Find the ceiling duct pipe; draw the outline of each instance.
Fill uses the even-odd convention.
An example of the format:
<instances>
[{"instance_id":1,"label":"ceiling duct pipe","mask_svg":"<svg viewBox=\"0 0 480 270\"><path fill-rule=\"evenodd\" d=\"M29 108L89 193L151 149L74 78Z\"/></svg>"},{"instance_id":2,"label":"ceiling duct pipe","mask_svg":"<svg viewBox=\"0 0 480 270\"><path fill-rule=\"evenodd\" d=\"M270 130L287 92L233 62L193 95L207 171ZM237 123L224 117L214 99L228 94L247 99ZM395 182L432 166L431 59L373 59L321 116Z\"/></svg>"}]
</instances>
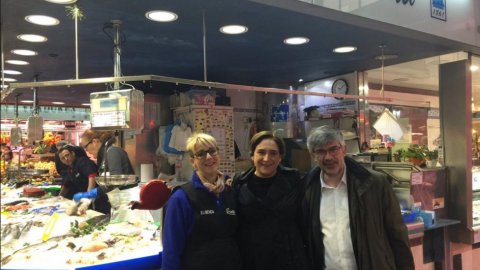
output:
<instances>
[{"instance_id":1,"label":"ceiling duct pipe","mask_svg":"<svg viewBox=\"0 0 480 270\"><path fill-rule=\"evenodd\" d=\"M114 34L114 40L113 38L114 46L114 53L113 57L114 61L114 77L120 77L122 76L121 67L121 50L122 42L120 28L122 22L119 20L112 20L111 23L115 33ZM116 90L120 89L120 83L118 82L114 82L114 88L112 89Z\"/></svg>"}]
</instances>

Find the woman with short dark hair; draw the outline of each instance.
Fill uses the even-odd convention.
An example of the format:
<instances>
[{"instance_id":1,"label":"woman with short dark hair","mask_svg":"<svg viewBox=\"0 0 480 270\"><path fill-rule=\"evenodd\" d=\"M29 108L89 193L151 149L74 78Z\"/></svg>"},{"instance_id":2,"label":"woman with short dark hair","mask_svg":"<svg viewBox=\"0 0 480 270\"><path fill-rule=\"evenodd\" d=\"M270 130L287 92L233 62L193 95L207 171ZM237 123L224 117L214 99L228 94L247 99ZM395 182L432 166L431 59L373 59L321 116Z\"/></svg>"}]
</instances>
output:
<instances>
[{"instance_id":1,"label":"woman with short dark hair","mask_svg":"<svg viewBox=\"0 0 480 270\"><path fill-rule=\"evenodd\" d=\"M300 176L297 170L290 168L282 167L280 164L285 153L285 145L281 139L266 131L262 131L254 135L250 142L250 153L253 164L251 169L235 177L233 185L237 198L237 204L239 219L239 233L238 238L244 269L253 270L281 269L290 270L300 270L309 269L306 255L297 216L299 206L301 190Z\"/></svg>"}]
</instances>

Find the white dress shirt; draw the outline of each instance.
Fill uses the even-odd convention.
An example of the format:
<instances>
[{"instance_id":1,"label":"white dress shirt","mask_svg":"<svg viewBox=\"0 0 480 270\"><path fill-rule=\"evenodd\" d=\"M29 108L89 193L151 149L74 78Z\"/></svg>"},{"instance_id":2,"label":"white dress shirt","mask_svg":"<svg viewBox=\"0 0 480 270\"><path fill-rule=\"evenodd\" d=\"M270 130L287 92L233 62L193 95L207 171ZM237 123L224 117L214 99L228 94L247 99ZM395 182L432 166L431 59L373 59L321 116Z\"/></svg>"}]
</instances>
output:
<instances>
[{"instance_id":1,"label":"white dress shirt","mask_svg":"<svg viewBox=\"0 0 480 270\"><path fill-rule=\"evenodd\" d=\"M337 187L328 186L324 181L323 176L323 172L320 176L321 188L321 195L320 216L321 228L323 236L323 242L325 250L325 265L327 270L356 270L357 268L351 238L349 215L348 197L346 173L346 167L341 180Z\"/></svg>"}]
</instances>

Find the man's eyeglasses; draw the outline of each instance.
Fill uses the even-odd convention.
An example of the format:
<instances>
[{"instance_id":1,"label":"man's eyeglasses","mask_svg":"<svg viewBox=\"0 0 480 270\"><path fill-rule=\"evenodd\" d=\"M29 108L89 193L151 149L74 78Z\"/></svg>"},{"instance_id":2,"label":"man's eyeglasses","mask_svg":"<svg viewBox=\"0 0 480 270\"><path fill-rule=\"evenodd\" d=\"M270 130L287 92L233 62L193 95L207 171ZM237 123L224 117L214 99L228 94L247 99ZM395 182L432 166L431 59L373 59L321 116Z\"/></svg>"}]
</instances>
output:
<instances>
[{"instance_id":1,"label":"man's eyeglasses","mask_svg":"<svg viewBox=\"0 0 480 270\"><path fill-rule=\"evenodd\" d=\"M208 153L211 157L217 156L218 154L218 148L212 147L206 150L201 150L195 153L194 153L192 157L196 157L198 159L206 159Z\"/></svg>"},{"instance_id":2,"label":"man's eyeglasses","mask_svg":"<svg viewBox=\"0 0 480 270\"><path fill-rule=\"evenodd\" d=\"M318 156L321 157L327 156L326 155L327 153L332 156L336 156L342 148L342 146L334 146L327 149L317 149L313 150L313 153Z\"/></svg>"},{"instance_id":3,"label":"man's eyeglasses","mask_svg":"<svg viewBox=\"0 0 480 270\"><path fill-rule=\"evenodd\" d=\"M83 149L87 149L87 148L93 141L93 139L91 139L86 145L82 146Z\"/></svg>"}]
</instances>

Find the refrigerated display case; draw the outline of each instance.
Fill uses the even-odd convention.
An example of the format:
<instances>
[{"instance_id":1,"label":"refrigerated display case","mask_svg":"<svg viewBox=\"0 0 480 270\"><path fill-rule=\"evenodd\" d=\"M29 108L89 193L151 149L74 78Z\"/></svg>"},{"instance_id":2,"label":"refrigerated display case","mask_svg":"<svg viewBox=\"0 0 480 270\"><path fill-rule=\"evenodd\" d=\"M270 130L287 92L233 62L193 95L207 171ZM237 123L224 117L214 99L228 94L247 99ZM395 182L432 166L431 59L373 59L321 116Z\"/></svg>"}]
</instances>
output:
<instances>
[{"instance_id":1,"label":"refrigerated display case","mask_svg":"<svg viewBox=\"0 0 480 270\"><path fill-rule=\"evenodd\" d=\"M402 162L372 162L372 169L385 173L389 178L401 206L402 210L411 210L412 207L419 207L423 210L431 211L435 211L435 218L446 218L445 206L446 186L446 179L447 177L446 168L442 167L424 169L410 163Z\"/></svg>"}]
</instances>

